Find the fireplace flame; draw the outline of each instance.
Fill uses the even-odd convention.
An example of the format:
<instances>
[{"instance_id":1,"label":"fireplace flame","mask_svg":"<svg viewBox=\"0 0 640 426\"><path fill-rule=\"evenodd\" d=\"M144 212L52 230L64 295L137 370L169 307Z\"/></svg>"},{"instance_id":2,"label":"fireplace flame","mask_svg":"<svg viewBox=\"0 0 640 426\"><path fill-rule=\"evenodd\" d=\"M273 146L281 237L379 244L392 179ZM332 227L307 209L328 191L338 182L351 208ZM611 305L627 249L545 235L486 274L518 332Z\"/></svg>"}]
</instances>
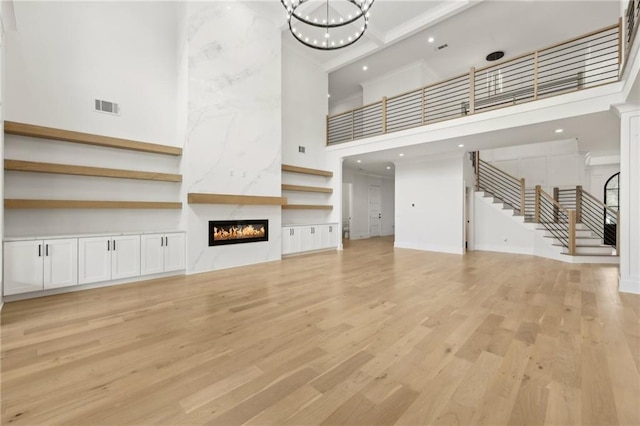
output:
<instances>
[{"instance_id":1,"label":"fireplace flame","mask_svg":"<svg viewBox=\"0 0 640 426\"><path fill-rule=\"evenodd\" d=\"M257 238L264 237L265 233L264 226L257 229L252 225L246 225L248 226L238 227L232 226L227 229L214 227L214 240L228 240L248 238Z\"/></svg>"}]
</instances>

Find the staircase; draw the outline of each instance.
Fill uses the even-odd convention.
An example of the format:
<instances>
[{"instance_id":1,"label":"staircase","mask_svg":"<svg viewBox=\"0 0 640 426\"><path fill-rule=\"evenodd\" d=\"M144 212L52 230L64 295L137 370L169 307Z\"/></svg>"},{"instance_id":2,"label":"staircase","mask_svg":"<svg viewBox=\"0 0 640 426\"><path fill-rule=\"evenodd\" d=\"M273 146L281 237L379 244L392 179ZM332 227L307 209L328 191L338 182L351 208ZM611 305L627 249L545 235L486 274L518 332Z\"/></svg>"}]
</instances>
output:
<instances>
[{"instance_id":1,"label":"staircase","mask_svg":"<svg viewBox=\"0 0 640 426\"><path fill-rule=\"evenodd\" d=\"M504 250L494 242L487 250L512 251L541 256L572 263L618 263L617 243L618 213L607 207L579 186L571 189L554 189L552 197L539 187L527 188L525 180L516 178L484 161L479 158L479 153L474 153L472 159L476 174L476 201L490 204L504 216L508 217L524 229L518 230L508 223L504 223L504 227L498 231L506 235L510 232L516 241L516 250L509 246L508 237L504 237Z\"/></svg>"}]
</instances>

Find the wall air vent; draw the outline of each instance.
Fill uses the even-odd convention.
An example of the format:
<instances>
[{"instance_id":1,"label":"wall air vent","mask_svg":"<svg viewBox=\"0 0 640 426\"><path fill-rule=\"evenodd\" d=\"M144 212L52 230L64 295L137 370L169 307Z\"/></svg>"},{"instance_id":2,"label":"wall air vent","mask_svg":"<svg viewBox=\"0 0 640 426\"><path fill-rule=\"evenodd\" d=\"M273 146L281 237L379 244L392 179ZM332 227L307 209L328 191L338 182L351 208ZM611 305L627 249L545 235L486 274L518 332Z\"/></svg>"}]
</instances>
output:
<instances>
[{"instance_id":1,"label":"wall air vent","mask_svg":"<svg viewBox=\"0 0 640 426\"><path fill-rule=\"evenodd\" d=\"M95 99L95 111L100 112L106 113L114 115L119 115L120 111L119 104L112 102L103 100Z\"/></svg>"}]
</instances>

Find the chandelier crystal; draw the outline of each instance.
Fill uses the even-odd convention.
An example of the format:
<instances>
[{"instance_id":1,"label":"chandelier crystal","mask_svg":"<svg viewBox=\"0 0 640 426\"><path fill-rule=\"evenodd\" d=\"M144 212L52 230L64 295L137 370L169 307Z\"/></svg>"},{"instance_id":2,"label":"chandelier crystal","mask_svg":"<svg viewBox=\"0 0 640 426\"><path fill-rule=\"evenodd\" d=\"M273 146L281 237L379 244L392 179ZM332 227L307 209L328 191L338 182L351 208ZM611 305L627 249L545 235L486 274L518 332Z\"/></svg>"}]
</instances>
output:
<instances>
[{"instance_id":1,"label":"chandelier crystal","mask_svg":"<svg viewBox=\"0 0 640 426\"><path fill-rule=\"evenodd\" d=\"M361 38L368 27L369 21L369 10L375 0L333 0L331 5L337 5L338 11L335 6L330 7L330 1L326 0L318 7L318 1L303 0L280 0L287 11L287 22L292 35L301 43L314 49L330 51L350 46Z\"/></svg>"}]
</instances>

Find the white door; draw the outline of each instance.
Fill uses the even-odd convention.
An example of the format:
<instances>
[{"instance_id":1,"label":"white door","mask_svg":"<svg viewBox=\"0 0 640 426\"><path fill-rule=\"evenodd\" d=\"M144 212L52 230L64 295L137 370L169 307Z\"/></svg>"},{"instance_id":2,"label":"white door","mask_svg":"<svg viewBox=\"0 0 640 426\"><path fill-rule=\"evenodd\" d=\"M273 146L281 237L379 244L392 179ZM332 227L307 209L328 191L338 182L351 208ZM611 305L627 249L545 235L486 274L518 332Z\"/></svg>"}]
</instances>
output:
<instances>
[{"instance_id":1,"label":"white door","mask_svg":"<svg viewBox=\"0 0 640 426\"><path fill-rule=\"evenodd\" d=\"M303 227L291 227L292 232L291 233L290 240L289 244L290 244L291 253L297 253L302 251L302 239Z\"/></svg>"},{"instance_id":2,"label":"white door","mask_svg":"<svg viewBox=\"0 0 640 426\"><path fill-rule=\"evenodd\" d=\"M88 238L78 238L78 276L79 284L84 284L111 280L111 237L88 237Z\"/></svg>"},{"instance_id":3,"label":"white door","mask_svg":"<svg viewBox=\"0 0 640 426\"><path fill-rule=\"evenodd\" d=\"M112 237L111 246L111 279L121 279L140 275L140 235L122 236Z\"/></svg>"},{"instance_id":4,"label":"white door","mask_svg":"<svg viewBox=\"0 0 640 426\"><path fill-rule=\"evenodd\" d=\"M165 249L164 251L165 235L163 234L148 234L141 236L141 275L155 274L164 272L164 257Z\"/></svg>"},{"instance_id":5,"label":"white door","mask_svg":"<svg viewBox=\"0 0 640 426\"><path fill-rule=\"evenodd\" d=\"M72 239L66 239L44 240L44 256L43 258L44 266L43 289L49 289L78 285L78 240L74 238Z\"/></svg>"},{"instance_id":6,"label":"white door","mask_svg":"<svg viewBox=\"0 0 640 426\"><path fill-rule=\"evenodd\" d=\"M369 185L369 237L374 237L381 235L381 185Z\"/></svg>"},{"instance_id":7,"label":"white door","mask_svg":"<svg viewBox=\"0 0 640 426\"><path fill-rule=\"evenodd\" d=\"M343 183L342 196L342 234L345 239L350 239L353 207L353 183Z\"/></svg>"},{"instance_id":8,"label":"white door","mask_svg":"<svg viewBox=\"0 0 640 426\"><path fill-rule=\"evenodd\" d=\"M185 233L173 233L171 234L166 234L164 244L164 268L165 272L181 270L186 269L185 254Z\"/></svg>"},{"instance_id":9,"label":"white door","mask_svg":"<svg viewBox=\"0 0 640 426\"><path fill-rule=\"evenodd\" d=\"M43 288L43 250L42 241L39 240L35 241L25 241L5 242L4 247L4 295L10 295L42 290Z\"/></svg>"},{"instance_id":10,"label":"white door","mask_svg":"<svg viewBox=\"0 0 640 426\"><path fill-rule=\"evenodd\" d=\"M337 247L338 245L338 241L339 237L338 236L339 232L337 228L337 224L328 225L329 242L328 247Z\"/></svg>"}]
</instances>

